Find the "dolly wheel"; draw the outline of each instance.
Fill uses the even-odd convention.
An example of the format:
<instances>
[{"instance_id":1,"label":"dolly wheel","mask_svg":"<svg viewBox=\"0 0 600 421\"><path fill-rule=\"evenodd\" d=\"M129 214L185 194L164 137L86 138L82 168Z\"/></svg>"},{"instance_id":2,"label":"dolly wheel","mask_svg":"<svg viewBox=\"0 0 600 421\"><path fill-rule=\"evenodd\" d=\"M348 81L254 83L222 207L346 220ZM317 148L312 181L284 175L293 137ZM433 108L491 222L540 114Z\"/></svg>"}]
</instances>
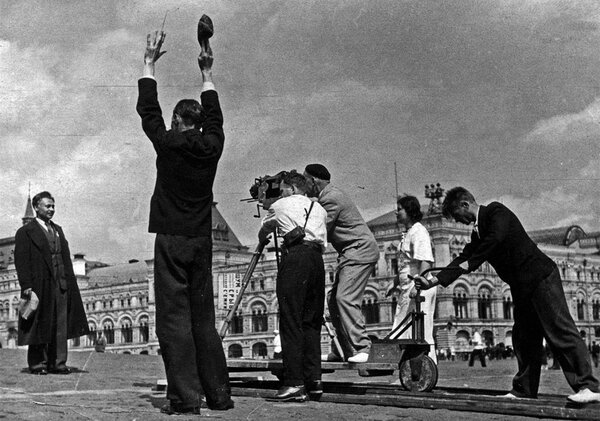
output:
<instances>
[{"instance_id":1,"label":"dolly wheel","mask_svg":"<svg viewBox=\"0 0 600 421\"><path fill-rule=\"evenodd\" d=\"M426 355L422 355L408 360L404 360L400 365L399 374L400 381L404 389L410 391L427 392L432 390L436 385L438 378L438 370L436 365L430 357Z\"/></svg>"}]
</instances>

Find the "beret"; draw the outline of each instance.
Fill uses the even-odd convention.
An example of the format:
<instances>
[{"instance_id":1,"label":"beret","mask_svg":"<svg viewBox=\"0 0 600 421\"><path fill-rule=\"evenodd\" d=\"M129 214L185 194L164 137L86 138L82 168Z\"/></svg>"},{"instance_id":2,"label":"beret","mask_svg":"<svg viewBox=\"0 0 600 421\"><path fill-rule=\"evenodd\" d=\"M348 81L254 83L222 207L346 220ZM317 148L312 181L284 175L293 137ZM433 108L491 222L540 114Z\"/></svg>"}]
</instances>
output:
<instances>
[{"instance_id":1,"label":"beret","mask_svg":"<svg viewBox=\"0 0 600 421\"><path fill-rule=\"evenodd\" d=\"M326 167L320 164L310 164L305 167L305 172L310 175L317 178L328 181L332 178L329 172Z\"/></svg>"}]
</instances>

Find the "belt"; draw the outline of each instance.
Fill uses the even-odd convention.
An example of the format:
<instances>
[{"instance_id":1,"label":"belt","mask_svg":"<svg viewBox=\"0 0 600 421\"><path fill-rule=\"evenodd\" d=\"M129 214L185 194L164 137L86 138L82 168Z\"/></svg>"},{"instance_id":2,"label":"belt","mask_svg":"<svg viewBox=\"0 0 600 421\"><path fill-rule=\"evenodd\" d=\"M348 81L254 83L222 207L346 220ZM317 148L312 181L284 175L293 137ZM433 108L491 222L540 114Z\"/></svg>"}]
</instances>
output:
<instances>
[{"instance_id":1,"label":"belt","mask_svg":"<svg viewBox=\"0 0 600 421\"><path fill-rule=\"evenodd\" d=\"M319 243L312 241L305 241L307 240L300 242L289 247L286 247L284 250L288 252L293 249L300 246L303 246L311 248L319 252L320 253L322 253L322 247Z\"/></svg>"}]
</instances>

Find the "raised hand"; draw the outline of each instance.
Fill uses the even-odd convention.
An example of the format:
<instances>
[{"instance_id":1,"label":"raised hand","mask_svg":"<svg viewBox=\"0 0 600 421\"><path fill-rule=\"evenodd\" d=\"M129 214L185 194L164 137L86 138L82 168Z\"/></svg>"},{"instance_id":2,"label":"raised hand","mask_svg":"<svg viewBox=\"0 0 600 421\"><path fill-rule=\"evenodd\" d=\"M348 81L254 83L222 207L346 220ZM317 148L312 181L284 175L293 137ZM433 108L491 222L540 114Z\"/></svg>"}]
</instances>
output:
<instances>
[{"instance_id":1,"label":"raised hand","mask_svg":"<svg viewBox=\"0 0 600 421\"><path fill-rule=\"evenodd\" d=\"M166 33L162 31L156 31L147 35L147 43L145 52L144 57L144 64L153 64L167 51L160 51L166 36Z\"/></svg>"}]
</instances>

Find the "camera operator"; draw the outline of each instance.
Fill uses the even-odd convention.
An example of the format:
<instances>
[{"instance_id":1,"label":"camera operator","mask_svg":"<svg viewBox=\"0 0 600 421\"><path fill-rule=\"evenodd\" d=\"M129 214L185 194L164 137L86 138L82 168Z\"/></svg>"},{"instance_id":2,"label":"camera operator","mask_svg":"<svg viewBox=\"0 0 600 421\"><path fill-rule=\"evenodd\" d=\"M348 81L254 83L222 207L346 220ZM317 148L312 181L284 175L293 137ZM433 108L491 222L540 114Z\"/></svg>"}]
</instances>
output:
<instances>
[{"instance_id":1,"label":"camera operator","mask_svg":"<svg viewBox=\"0 0 600 421\"><path fill-rule=\"evenodd\" d=\"M326 235L326 211L317 203L306 197L306 178L297 172L284 173L280 187L282 197L271 205L263 221L258 236L260 242L267 242L267 236L277 229L284 239L284 250L278 274L276 289L280 313L280 324L279 329L281 337L283 368L283 385L272 399L279 401L306 401L308 396L317 401L322 393L320 351L320 334L323 320L325 276L322 254L327 245Z\"/></svg>"}]
</instances>

